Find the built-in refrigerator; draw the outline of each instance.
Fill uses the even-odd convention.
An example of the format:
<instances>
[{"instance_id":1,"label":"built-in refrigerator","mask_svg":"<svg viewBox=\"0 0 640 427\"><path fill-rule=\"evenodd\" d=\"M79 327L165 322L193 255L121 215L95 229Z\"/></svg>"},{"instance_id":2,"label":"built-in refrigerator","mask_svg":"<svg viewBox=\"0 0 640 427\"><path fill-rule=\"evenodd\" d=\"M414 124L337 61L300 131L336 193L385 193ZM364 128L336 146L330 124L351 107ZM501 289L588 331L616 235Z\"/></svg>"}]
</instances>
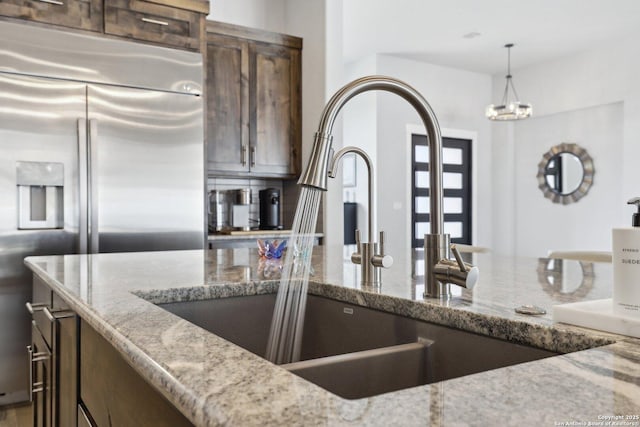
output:
<instances>
[{"instance_id":1,"label":"built-in refrigerator","mask_svg":"<svg viewBox=\"0 0 640 427\"><path fill-rule=\"evenodd\" d=\"M202 97L202 56L196 53L0 21L0 405L28 400L29 365L27 353L31 332L30 316L25 307L31 296L31 276L23 264L23 258L32 255L191 249L203 249L205 238L204 197L205 191Z\"/></svg>"}]
</instances>

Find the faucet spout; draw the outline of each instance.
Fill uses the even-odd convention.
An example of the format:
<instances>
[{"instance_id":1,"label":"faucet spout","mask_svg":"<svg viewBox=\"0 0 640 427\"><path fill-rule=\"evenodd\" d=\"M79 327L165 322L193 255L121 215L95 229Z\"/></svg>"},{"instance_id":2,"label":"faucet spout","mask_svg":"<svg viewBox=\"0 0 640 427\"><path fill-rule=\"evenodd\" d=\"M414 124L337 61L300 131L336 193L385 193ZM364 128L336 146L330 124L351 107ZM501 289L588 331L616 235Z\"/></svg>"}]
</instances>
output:
<instances>
[{"instance_id":1,"label":"faucet spout","mask_svg":"<svg viewBox=\"0 0 640 427\"><path fill-rule=\"evenodd\" d=\"M381 268L389 268L393 263L393 257L384 253L384 232L380 232L380 240L379 244L375 242L376 225L375 218L375 212L377 211L375 193L375 173L373 163L371 159L365 151L360 148L349 146L338 151L332 158L329 163L328 170L328 177L335 178L340 160L348 153L354 153L360 155L364 160L368 170L368 242L361 242L360 235L360 231L356 229L356 240L357 252L351 255L351 259L353 263L361 265L361 283L363 287L367 287L375 289L379 288L381 284Z\"/></svg>"},{"instance_id":2,"label":"faucet spout","mask_svg":"<svg viewBox=\"0 0 640 427\"><path fill-rule=\"evenodd\" d=\"M347 102L360 93L376 90L391 92L400 96L413 106L424 124L428 140L429 154L429 164L430 234L425 234L425 297L449 298L450 293L450 283L471 288L477 280L478 272L476 267L464 264L459 259L457 264L450 261L451 251L448 234L444 234L443 205L443 182L442 137L437 119L430 105L414 88L399 80L384 76L368 76L356 80L344 86L333 95L323 110L309 163L298 181L300 185L312 187L326 191L327 187L327 176L335 163L345 152L340 152L337 160L332 155L332 131L338 113ZM373 189L370 181L369 196L369 241L373 244L372 197ZM376 254L374 264L386 264ZM352 260L360 260L362 255L358 253L352 256ZM370 173L368 178L373 179L369 160Z\"/></svg>"},{"instance_id":3,"label":"faucet spout","mask_svg":"<svg viewBox=\"0 0 640 427\"><path fill-rule=\"evenodd\" d=\"M326 105L322 113L311 157L305 170L298 182L301 185L311 186L326 191L327 183L328 162L331 155L332 133L337 115L345 104L351 99L360 93L376 90L391 92L400 96L412 105L424 123L428 139L430 160L430 188L432 192L430 196L430 228L432 234L443 234L442 155L442 141L440 129L437 119L431 107L421 94L412 87L401 81L387 76L368 76L356 80L344 86L334 94Z\"/></svg>"},{"instance_id":4,"label":"faucet spout","mask_svg":"<svg viewBox=\"0 0 640 427\"><path fill-rule=\"evenodd\" d=\"M330 161L328 169L328 175L331 179L336 177L338 164L346 154L351 153L358 154L364 161L367 167L368 175L368 238L370 243L373 243L376 235L376 224L375 217L377 210L375 194L376 196L375 185L375 174L372 160L365 151L358 147L348 146L350 147L345 147L338 151Z\"/></svg>"}]
</instances>

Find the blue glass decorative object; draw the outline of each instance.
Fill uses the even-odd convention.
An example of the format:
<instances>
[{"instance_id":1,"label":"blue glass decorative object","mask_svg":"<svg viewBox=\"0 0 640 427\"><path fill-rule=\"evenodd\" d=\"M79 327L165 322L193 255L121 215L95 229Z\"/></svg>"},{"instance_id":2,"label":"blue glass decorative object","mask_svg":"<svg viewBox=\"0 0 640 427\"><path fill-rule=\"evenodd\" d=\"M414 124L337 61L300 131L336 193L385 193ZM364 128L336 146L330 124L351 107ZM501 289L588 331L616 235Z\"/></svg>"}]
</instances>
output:
<instances>
[{"instance_id":1,"label":"blue glass decorative object","mask_svg":"<svg viewBox=\"0 0 640 427\"><path fill-rule=\"evenodd\" d=\"M281 258L286 248L287 242L286 240L278 241L280 240L268 240L258 239L257 242L259 255L264 258L271 259L277 259Z\"/></svg>"}]
</instances>

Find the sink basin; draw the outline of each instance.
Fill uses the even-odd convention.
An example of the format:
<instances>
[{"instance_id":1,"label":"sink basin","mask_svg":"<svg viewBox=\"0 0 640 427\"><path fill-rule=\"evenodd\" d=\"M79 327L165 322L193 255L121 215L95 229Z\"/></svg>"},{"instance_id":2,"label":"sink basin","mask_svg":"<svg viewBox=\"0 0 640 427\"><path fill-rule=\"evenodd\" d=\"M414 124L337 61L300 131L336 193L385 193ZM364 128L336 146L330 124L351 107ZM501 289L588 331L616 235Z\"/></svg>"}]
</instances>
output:
<instances>
[{"instance_id":1,"label":"sink basin","mask_svg":"<svg viewBox=\"0 0 640 427\"><path fill-rule=\"evenodd\" d=\"M308 295L300 362L280 366L344 398L356 399L444 380L557 355L557 353L514 343L317 296ZM262 357L265 355L276 294L225 298L163 304L159 306Z\"/></svg>"}]
</instances>

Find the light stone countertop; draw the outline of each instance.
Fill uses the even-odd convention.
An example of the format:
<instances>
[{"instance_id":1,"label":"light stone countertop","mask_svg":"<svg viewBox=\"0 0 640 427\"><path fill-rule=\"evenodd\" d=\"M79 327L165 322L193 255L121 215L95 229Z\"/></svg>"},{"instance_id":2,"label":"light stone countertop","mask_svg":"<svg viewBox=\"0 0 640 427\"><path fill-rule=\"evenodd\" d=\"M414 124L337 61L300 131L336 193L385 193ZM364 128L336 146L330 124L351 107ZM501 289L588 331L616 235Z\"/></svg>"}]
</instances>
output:
<instances>
[{"instance_id":1,"label":"light stone countertop","mask_svg":"<svg viewBox=\"0 0 640 427\"><path fill-rule=\"evenodd\" d=\"M611 264L565 262L561 271L546 260L506 258L477 254L472 261L480 268L480 281L472 291L456 288L450 302L423 298L422 266L413 253L397 257L393 268L384 272L381 292L359 290L358 268L343 260L350 253L340 248L315 247L311 293L553 350L573 353L363 399L345 400L160 308L152 303L192 300L275 292L279 270L276 265L260 261L254 249L242 249L30 257L24 262L70 304L73 309L116 347L136 370L182 411L196 425L266 426L297 425L353 426L428 425L459 426L519 425L554 426L607 422L606 416L640 416L640 340L552 322L550 313L553 304L611 297ZM533 317L516 314L514 308L523 304L535 304L548 310L546 315ZM639 419L618 419L619 425L638 425Z\"/></svg>"}]
</instances>

